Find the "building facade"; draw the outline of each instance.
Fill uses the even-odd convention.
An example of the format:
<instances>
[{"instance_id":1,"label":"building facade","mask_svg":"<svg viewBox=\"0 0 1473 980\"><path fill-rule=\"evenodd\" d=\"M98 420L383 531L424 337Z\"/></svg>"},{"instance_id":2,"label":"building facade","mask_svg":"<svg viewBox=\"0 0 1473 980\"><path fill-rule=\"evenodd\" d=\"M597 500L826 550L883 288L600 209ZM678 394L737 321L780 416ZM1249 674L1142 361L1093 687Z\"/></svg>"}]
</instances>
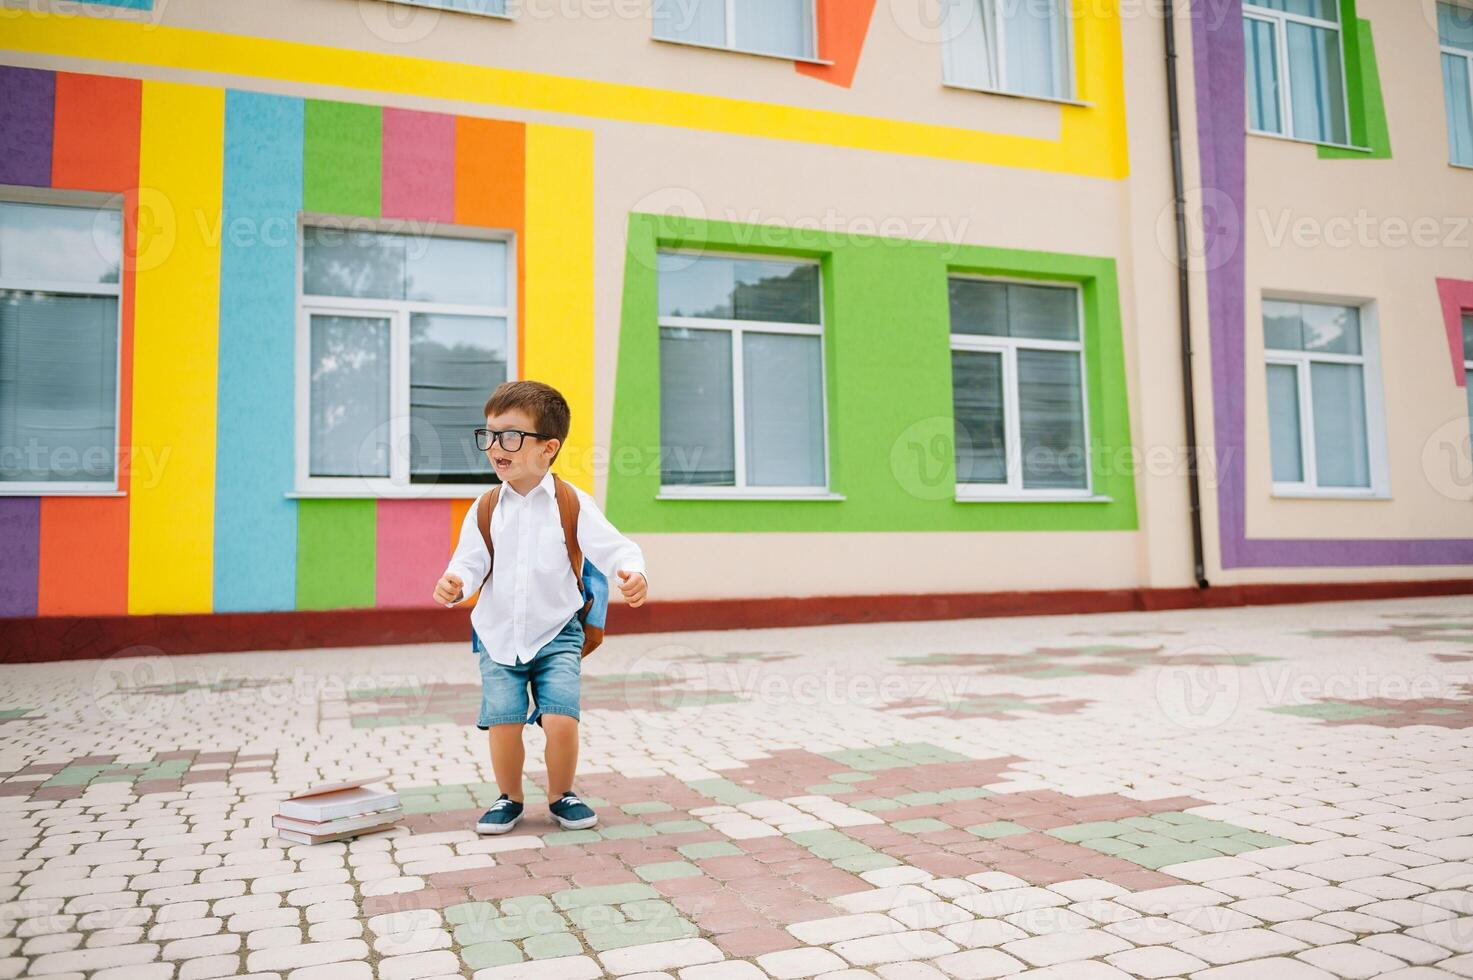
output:
<instances>
[{"instance_id":1,"label":"building facade","mask_svg":"<svg viewBox=\"0 0 1473 980\"><path fill-rule=\"evenodd\" d=\"M459 636L465 624L428 598L468 506L491 477L471 438L486 393L505 378L545 379L569 396L574 424L558 466L646 549L657 603L627 628L978 612L1001 593L1052 595L1058 608L1215 601L1312 594L1311 585L1473 591L1473 485L1466 372L1473 359L1473 7L1425 0L1177 0L1178 127L1173 129L1161 6L1101 0L558 0L255 0L53 0L5 8L0 92L0 615L12 657L98 655L141 641L176 650ZM1201 568L1194 557L1183 312L1199 447ZM1179 181L1186 200L1184 282L1173 199Z\"/></svg>"}]
</instances>

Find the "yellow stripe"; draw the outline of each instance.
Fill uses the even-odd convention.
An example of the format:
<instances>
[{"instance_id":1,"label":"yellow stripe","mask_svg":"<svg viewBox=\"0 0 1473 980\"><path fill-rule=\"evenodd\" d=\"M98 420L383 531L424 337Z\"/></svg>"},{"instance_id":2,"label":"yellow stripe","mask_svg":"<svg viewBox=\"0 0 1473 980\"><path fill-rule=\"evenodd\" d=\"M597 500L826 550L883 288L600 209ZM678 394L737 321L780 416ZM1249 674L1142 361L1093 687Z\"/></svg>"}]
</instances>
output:
<instances>
[{"instance_id":1,"label":"yellow stripe","mask_svg":"<svg viewBox=\"0 0 1473 980\"><path fill-rule=\"evenodd\" d=\"M1096 102L1093 107L1061 106L1061 140L1051 140L574 78L91 17L32 13L6 20L6 48L40 54L181 69L542 111L1115 179L1127 176L1120 35L1114 0L1076 0L1075 41L1081 98Z\"/></svg>"},{"instance_id":2,"label":"yellow stripe","mask_svg":"<svg viewBox=\"0 0 1473 980\"><path fill-rule=\"evenodd\" d=\"M526 239L525 276L526 308L524 376L556 386L569 401L572 414L571 430L556 467L560 475L588 492L593 493L594 331L593 262L593 136L589 131L529 124L526 137Z\"/></svg>"},{"instance_id":3,"label":"yellow stripe","mask_svg":"<svg viewBox=\"0 0 1473 980\"><path fill-rule=\"evenodd\" d=\"M147 81L143 86L137 291L133 376L133 439L138 454L150 453L157 462L149 474L135 472L130 493L129 613L210 612L212 607L213 497L215 483L220 219L223 167L224 93L221 89Z\"/></svg>"}]
</instances>

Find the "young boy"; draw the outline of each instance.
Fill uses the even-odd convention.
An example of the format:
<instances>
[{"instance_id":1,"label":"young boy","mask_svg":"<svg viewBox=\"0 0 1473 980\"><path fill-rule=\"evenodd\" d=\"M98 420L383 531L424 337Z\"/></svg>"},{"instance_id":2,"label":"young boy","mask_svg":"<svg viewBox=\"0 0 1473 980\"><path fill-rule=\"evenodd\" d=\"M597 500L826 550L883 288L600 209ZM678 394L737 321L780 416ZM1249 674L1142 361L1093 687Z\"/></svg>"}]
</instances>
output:
<instances>
[{"instance_id":1,"label":"young boy","mask_svg":"<svg viewBox=\"0 0 1473 980\"><path fill-rule=\"evenodd\" d=\"M598 815L571 792L578 754L579 691L583 630L577 614L585 602L570 565L550 469L569 430L570 408L558 390L533 380L500 384L485 405L486 429L477 430L477 439L502 483L490 525L495 569L470 617L479 643L483 696L478 728L489 731L491 761L501 796L475 825L480 834L506 834L522 817L523 726L536 721L546 732L547 791L553 817L567 830L594 827ZM641 606L647 595L642 551L608 522L591 497L579 490L578 543L587 559L618 585L629 606ZM452 560L434 590L435 601L452 607L480 588L492 564L478 527L475 506L466 515ZM536 707L529 716L528 686Z\"/></svg>"}]
</instances>

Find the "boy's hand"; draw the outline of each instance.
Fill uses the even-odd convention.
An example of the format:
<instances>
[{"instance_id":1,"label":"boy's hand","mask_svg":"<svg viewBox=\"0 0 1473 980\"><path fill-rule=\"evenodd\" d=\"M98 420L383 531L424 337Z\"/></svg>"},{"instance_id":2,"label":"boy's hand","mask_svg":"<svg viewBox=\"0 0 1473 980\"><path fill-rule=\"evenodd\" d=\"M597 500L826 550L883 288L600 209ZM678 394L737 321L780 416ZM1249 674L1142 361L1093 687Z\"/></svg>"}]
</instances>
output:
<instances>
[{"instance_id":1,"label":"boy's hand","mask_svg":"<svg viewBox=\"0 0 1473 980\"><path fill-rule=\"evenodd\" d=\"M619 588L625 600L630 607L638 607L645 602L647 594L647 583L644 575L640 573L621 570L617 573L620 579Z\"/></svg>"},{"instance_id":2,"label":"boy's hand","mask_svg":"<svg viewBox=\"0 0 1473 980\"><path fill-rule=\"evenodd\" d=\"M434 598L436 602L446 606L450 606L462 597L463 583L459 576L452 574L445 574L438 582L434 591Z\"/></svg>"}]
</instances>

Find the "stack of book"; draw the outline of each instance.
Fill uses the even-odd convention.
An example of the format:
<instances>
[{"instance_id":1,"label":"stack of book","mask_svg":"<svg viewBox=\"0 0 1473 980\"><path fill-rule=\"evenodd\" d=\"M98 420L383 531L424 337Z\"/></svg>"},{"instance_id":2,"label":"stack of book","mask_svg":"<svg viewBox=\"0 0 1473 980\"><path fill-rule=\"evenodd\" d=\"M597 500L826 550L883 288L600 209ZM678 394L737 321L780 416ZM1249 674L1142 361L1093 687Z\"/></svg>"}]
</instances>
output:
<instances>
[{"instance_id":1,"label":"stack of book","mask_svg":"<svg viewBox=\"0 0 1473 980\"><path fill-rule=\"evenodd\" d=\"M389 828L404 814L398 794L368 784L384 778L387 774L380 773L316 787L282 801L273 822L278 837L295 843L314 844L343 840Z\"/></svg>"}]
</instances>

